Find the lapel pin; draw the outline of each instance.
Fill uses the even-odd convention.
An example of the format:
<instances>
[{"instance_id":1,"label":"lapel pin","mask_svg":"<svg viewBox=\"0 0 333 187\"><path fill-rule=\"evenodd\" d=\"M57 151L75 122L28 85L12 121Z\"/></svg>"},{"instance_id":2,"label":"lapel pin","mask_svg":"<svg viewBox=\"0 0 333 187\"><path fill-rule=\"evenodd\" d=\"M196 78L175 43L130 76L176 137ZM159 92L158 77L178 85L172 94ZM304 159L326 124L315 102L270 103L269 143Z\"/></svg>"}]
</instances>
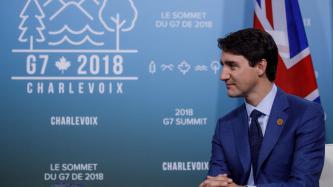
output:
<instances>
[{"instance_id":1,"label":"lapel pin","mask_svg":"<svg viewBox=\"0 0 333 187\"><path fill-rule=\"evenodd\" d=\"M276 124L280 126L283 125L284 122L282 118L279 118L276 122L278 123Z\"/></svg>"}]
</instances>

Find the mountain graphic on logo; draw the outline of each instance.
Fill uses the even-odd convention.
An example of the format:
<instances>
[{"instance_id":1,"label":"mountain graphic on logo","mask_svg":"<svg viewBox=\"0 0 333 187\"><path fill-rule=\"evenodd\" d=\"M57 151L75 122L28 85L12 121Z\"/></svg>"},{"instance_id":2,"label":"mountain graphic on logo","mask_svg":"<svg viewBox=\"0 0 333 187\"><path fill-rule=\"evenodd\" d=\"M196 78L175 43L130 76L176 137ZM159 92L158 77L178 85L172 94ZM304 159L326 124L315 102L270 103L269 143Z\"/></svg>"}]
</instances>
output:
<instances>
[{"instance_id":1,"label":"mountain graphic on logo","mask_svg":"<svg viewBox=\"0 0 333 187\"><path fill-rule=\"evenodd\" d=\"M95 14L94 16L94 12L97 12L100 6L100 2L99 4L98 1L94 0L79 0L81 1L75 0L76 1L70 0L72 1L66 0L68 1L62 0L53 0L51 1L47 1L47 2L43 4L44 8L48 14L49 20L52 21L59 19L61 20L66 19L79 18L84 20L82 21L87 21L87 20L91 21L97 18Z\"/></svg>"},{"instance_id":2,"label":"mountain graphic on logo","mask_svg":"<svg viewBox=\"0 0 333 187\"><path fill-rule=\"evenodd\" d=\"M98 1L94 0L67 1L63 0L54 0L44 3L45 8L49 9L49 20L50 24L49 31L50 39L48 44L52 46L57 46L67 44L74 46L79 46L83 44L90 44L94 46L103 46L105 43L97 41L98 36L104 34L102 26L98 20L97 13L100 7Z\"/></svg>"}]
</instances>

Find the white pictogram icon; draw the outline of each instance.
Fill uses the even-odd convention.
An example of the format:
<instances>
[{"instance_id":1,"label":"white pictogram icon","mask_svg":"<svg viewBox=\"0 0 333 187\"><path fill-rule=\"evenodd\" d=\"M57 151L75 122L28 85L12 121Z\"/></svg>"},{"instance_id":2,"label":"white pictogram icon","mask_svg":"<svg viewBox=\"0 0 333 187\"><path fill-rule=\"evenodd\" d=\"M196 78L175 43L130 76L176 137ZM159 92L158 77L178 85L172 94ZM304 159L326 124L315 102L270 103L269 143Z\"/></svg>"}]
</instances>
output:
<instances>
[{"instance_id":1,"label":"white pictogram icon","mask_svg":"<svg viewBox=\"0 0 333 187\"><path fill-rule=\"evenodd\" d=\"M122 17L118 10L113 11L116 7L113 1L104 0L102 5L99 11L99 19L102 24L107 31L116 33L116 50L120 50L120 33L122 32L126 32L131 31L134 27L137 19L138 13L136 8L132 0L121 0L122 4L126 2L128 9L121 13L125 13L130 12L130 16L126 17L127 13L123 16Z\"/></svg>"},{"instance_id":2,"label":"white pictogram icon","mask_svg":"<svg viewBox=\"0 0 333 187\"><path fill-rule=\"evenodd\" d=\"M20 14L21 21L19 26L19 30L21 31L20 35L18 39L19 41L24 43L29 42L29 49L32 50L34 49L34 43L35 41L40 42L44 42L45 40L44 34L43 31L45 30L45 26L43 20L45 17L45 15L38 1L36 0L28 0ZM35 28L30 27L30 23L34 23Z\"/></svg>"},{"instance_id":3,"label":"white pictogram icon","mask_svg":"<svg viewBox=\"0 0 333 187\"><path fill-rule=\"evenodd\" d=\"M89 24L93 23L94 18L92 12L91 13L86 5L84 4L89 2L87 0L71 1L58 0L58 2L53 2L59 4L60 8L57 9L49 18L50 23L56 22L57 23L64 23L59 28L53 31L49 31L48 33L51 38L57 38L54 42L49 38L48 46L59 46L67 44L71 44L73 46L79 46L85 44L90 44L94 46L103 46L105 42L100 42L96 40L92 39L94 35L101 35L105 32L93 30ZM76 14L75 19L78 23L78 20L84 20L80 22L87 22L83 25L79 24L71 24L67 23L67 21L64 17L68 15L67 11L71 11ZM51 1L47 1L49 2L44 3L44 7L52 7ZM94 3L89 6L91 8L93 4L95 8L98 7L99 3L95 1L91 2Z\"/></svg>"},{"instance_id":4,"label":"white pictogram icon","mask_svg":"<svg viewBox=\"0 0 333 187\"><path fill-rule=\"evenodd\" d=\"M12 53L27 53L26 62L27 66L26 70L29 76L12 76L11 80L101 80L115 80L119 81L138 80L138 76L123 76L124 68L124 53L138 53L138 49L130 49L121 42L121 38L130 35L135 26L138 18L138 12L133 0L26 0L22 1L23 7L19 15L20 22L18 26L19 35L17 35L20 49L12 49ZM63 74L69 74L72 76L51 76L47 74L53 70L59 71ZM152 61L149 66L149 70L152 74L156 73L156 64ZM37 76L37 62L42 61L40 76ZM122 93L122 82L117 82L117 93ZM53 60L52 69L46 67L51 58L56 60ZM55 57L53 54L60 54L64 56ZM45 73L46 68L49 72ZM78 63L74 64L73 60ZM70 67L72 71L68 71Z\"/></svg>"},{"instance_id":5,"label":"white pictogram icon","mask_svg":"<svg viewBox=\"0 0 333 187\"><path fill-rule=\"evenodd\" d=\"M91 20L95 19L93 17L82 5L86 0L73 1L59 0L59 1L61 4L62 5L61 8L56 11L53 15L49 17L49 20L52 21L63 12L67 10L66 9L74 7L87 17L87 18ZM44 2L44 6L47 6L50 2L51 4L51 0L50 0L45 3ZM94 0L95 4L99 4L96 0L95 2Z\"/></svg>"},{"instance_id":6,"label":"white pictogram icon","mask_svg":"<svg viewBox=\"0 0 333 187\"><path fill-rule=\"evenodd\" d=\"M165 70L172 71L173 71L174 67L174 65L172 64L162 64L161 67L162 71L167 71Z\"/></svg>"},{"instance_id":7,"label":"white pictogram icon","mask_svg":"<svg viewBox=\"0 0 333 187\"><path fill-rule=\"evenodd\" d=\"M220 68L220 63L217 61L212 61L210 66L211 68L214 72L214 74L218 74L217 73Z\"/></svg>"},{"instance_id":8,"label":"white pictogram icon","mask_svg":"<svg viewBox=\"0 0 333 187\"><path fill-rule=\"evenodd\" d=\"M179 64L178 65L178 70L184 75L191 69L191 65L184 60Z\"/></svg>"},{"instance_id":9,"label":"white pictogram icon","mask_svg":"<svg viewBox=\"0 0 333 187\"><path fill-rule=\"evenodd\" d=\"M27 0L20 14L21 21L19 26L20 34L18 38L19 42L24 43L28 43L29 47L22 49L13 49L13 53L37 53L41 52L50 53L138 53L136 49L121 48L121 37L122 33L129 32L133 30L136 24L138 17L138 12L133 0L47 0L41 5L38 0ZM41 43L46 42L40 45L36 45L36 42ZM71 19L66 18L71 15Z\"/></svg>"},{"instance_id":10,"label":"white pictogram icon","mask_svg":"<svg viewBox=\"0 0 333 187\"><path fill-rule=\"evenodd\" d=\"M149 64L149 73L154 74L156 73L156 63L152 60Z\"/></svg>"},{"instance_id":11,"label":"white pictogram icon","mask_svg":"<svg viewBox=\"0 0 333 187\"><path fill-rule=\"evenodd\" d=\"M63 56L58 60L60 61L56 61L55 64L55 65L58 69L59 70L63 73L61 74L64 74L64 70L65 71L69 68L71 64L69 60L68 62L67 59Z\"/></svg>"},{"instance_id":12,"label":"white pictogram icon","mask_svg":"<svg viewBox=\"0 0 333 187\"><path fill-rule=\"evenodd\" d=\"M208 71L208 67L205 65L198 65L194 67L194 70L197 71Z\"/></svg>"},{"instance_id":13,"label":"white pictogram icon","mask_svg":"<svg viewBox=\"0 0 333 187\"><path fill-rule=\"evenodd\" d=\"M70 38L69 36L65 34L61 40L54 42L49 42L48 44L51 46L56 46L61 45L67 42L68 43L74 46L79 46L85 43L89 43L95 46L103 46L104 44L104 42L97 42L92 39L91 38L89 35L85 35L83 39L79 41L75 41L71 39ZM52 31L48 33L51 35L57 35L62 34L68 32L74 35L79 35L84 33L88 33L88 31L93 34L98 35L104 34L103 32L93 31L95 30L91 29L89 25L86 25L82 30L76 31L72 30L71 28L66 25L64 25L64 27L57 31Z\"/></svg>"}]
</instances>

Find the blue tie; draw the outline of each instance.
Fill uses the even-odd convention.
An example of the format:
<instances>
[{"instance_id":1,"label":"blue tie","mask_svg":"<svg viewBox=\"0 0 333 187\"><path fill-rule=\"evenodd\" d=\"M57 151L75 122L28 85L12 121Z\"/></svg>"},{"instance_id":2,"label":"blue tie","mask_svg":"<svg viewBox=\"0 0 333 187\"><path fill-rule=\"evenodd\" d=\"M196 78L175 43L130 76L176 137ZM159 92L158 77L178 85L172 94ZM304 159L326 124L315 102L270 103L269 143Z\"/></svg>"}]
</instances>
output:
<instances>
[{"instance_id":1,"label":"blue tie","mask_svg":"<svg viewBox=\"0 0 333 187\"><path fill-rule=\"evenodd\" d=\"M249 139L251 155L251 160L253 169L253 173L254 179L257 171L257 164L258 156L260 149L261 144L263 139L263 135L262 132L258 119L258 118L264 114L257 110L253 110L250 115L251 119L251 121L249 131Z\"/></svg>"}]
</instances>

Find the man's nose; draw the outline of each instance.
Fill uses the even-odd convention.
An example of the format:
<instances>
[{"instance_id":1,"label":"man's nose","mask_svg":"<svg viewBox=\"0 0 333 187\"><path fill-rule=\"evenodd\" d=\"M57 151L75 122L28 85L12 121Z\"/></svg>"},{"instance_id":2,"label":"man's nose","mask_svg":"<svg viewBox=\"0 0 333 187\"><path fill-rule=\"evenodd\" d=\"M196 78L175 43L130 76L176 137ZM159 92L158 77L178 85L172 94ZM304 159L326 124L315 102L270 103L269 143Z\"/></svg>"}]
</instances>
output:
<instances>
[{"instance_id":1,"label":"man's nose","mask_svg":"<svg viewBox=\"0 0 333 187\"><path fill-rule=\"evenodd\" d=\"M230 76L229 72L227 68L223 67L221 73L220 79L224 81L228 80L230 77Z\"/></svg>"}]
</instances>

